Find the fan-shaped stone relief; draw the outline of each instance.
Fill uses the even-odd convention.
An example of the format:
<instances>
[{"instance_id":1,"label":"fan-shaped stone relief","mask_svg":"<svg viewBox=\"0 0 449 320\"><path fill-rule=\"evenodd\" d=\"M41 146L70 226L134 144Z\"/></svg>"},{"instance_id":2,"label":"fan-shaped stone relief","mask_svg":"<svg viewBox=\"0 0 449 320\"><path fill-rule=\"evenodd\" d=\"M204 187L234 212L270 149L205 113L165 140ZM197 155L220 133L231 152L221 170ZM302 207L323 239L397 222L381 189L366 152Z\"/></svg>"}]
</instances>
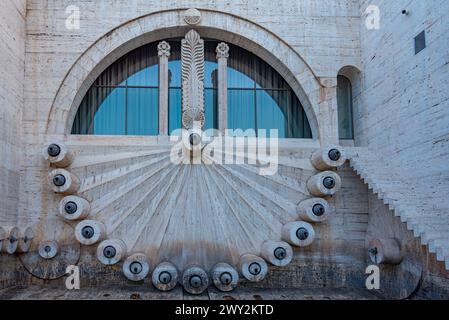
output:
<instances>
[{"instance_id":1,"label":"fan-shaped stone relief","mask_svg":"<svg viewBox=\"0 0 449 320\"><path fill-rule=\"evenodd\" d=\"M278 173L271 176L259 175L259 165L239 164L176 164L171 161L170 154L174 144L156 142L150 145L123 149L111 147L104 148L101 155L94 149L79 151L79 146L71 146L69 141L63 148L71 151L74 156L73 160L63 173L57 169L50 170L50 177L54 177L55 170L61 174L65 183L70 183L65 174L79 181L79 187L68 196L63 185L54 190L61 195L60 218L73 223L76 239L83 245L96 245L98 259L105 265L115 264L126 260L124 272L129 279L141 279L139 275L148 273L147 269L167 269L167 273L155 280L157 286L163 289L170 285L171 277L167 262L178 271L180 280L188 292L200 294L207 286L204 274L211 270L212 282L225 291L235 287L237 271L250 281L261 281L266 273L266 263L279 266L288 264L292 258L292 246L309 246L314 240L314 223L319 223L328 218L330 209L325 199L312 196L309 181L321 181L325 189L335 192L339 187L339 177L332 171L319 172L314 165L323 160L321 155L330 156L332 151L305 149L295 152L280 149ZM49 178L50 188L58 182ZM88 214L79 215L79 210L89 210ZM216 273L223 269L230 269L220 275ZM75 215L79 221L73 222L71 215ZM184 279L186 274L190 274L189 279Z\"/></svg>"},{"instance_id":2,"label":"fan-shaped stone relief","mask_svg":"<svg viewBox=\"0 0 449 320\"><path fill-rule=\"evenodd\" d=\"M293 258L293 247L306 247L313 243L316 235L314 224L323 222L332 216L330 207L325 198L334 194L340 189L341 179L333 169L342 165L346 160L344 152L338 147L316 148L289 148L287 143L278 148L277 140L269 140L270 150L263 138L245 139L219 136L209 137L202 132L204 120L204 43L196 31L190 30L182 42L182 120L184 131L179 138L159 139L143 145L130 145L84 146L68 138L66 144L52 141L43 148L43 155L50 167L48 178L49 190L59 195L55 208L59 219L73 226L72 240L84 246L96 246L97 259L104 265L123 263L123 273L130 281L141 281L151 272L154 286L163 291L172 289L179 281L188 293L201 294L212 282L219 290L230 291L236 287L240 274L244 279L254 282L262 281L268 271L268 265L287 266ZM54 277L60 274L51 263L61 248L67 248L67 231L63 239L49 238L48 233L40 232L39 251L22 260L32 268L40 258L49 261L49 276ZM169 54L169 43L160 42L158 54ZM229 48L222 42L217 50L226 56ZM248 153L238 147L238 143L247 144ZM76 250L65 259L77 258ZM274 164L275 170L265 170Z\"/></svg>"}]
</instances>

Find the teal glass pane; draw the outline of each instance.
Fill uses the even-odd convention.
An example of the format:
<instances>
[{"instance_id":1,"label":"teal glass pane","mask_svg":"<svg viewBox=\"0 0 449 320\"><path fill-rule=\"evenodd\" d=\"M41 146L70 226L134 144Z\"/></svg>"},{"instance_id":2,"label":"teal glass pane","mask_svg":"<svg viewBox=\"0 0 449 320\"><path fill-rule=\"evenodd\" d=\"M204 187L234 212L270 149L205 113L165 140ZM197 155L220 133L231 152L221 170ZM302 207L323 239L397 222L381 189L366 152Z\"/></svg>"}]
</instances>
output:
<instances>
[{"instance_id":1,"label":"teal glass pane","mask_svg":"<svg viewBox=\"0 0 449 320\"><path fill-rule=\"evenodd\" d=\"M180 87L182 86L181 75L181 61L179 60L175 60L173 61L169 61L169 86L172 87Z\"/></svg>"},{"instance_id":2,"label":"teal glass pane","mask_svg":"<svg viewBox=\"0 0 449 320\"><path fill-rule=\"evenodd\" d=\"M338 118L339 131L339 135L340 139L354 139L353 126L353 114L352 91L352 87L349 79L343 76L338 76L337 87Z\"/></svg>"},{"instance_id":3,"label":"teal glass pane","mask_svg":"<svg viewBox=\"0 0 449 320\"><path fill-rule=\"evenodd\" d=\"M128 76L128 69L127 71L128 62L126 57L122 57L105 70L96 80L95 83L96 86L110 86L108 87L117 86L122 86L126 85L126 81Z\"/></svg>"},{"instance_id":4,"label":"teal glass pane","mask_svg":"<svg viewBox=\"0 0 449 320\"><path fill-rule=\"evenodd\" d=\"M291 106L288 118L288 133L287 138L312 138L312 134L308 119L302 106L299 100L296 96L294 92L290 91L292 106Z\"/></svg>"},{"instance_id":5,"label":"teal glass pane","mask_svg":"<svg viewBox=\"0 0 449 320\"><path fill-rule=\"evenodd\" d=\"M230 67L228 67L228 88L255 88L255 81L245 74L234 69Z\"/></svg>"},{"instance_id":6,"label":"teal glass pane","mask_svg":"<svg viewBox=\"0 0 449 320\"><path fill-rule=\"evenodd\" d=\"M287 122L291 108L290 107L290 91L266 90L256 90L257 129L266 129L266 137L270 137L270 129L277 129L279 138L287 138L287 128L288 124Z\"/></svg>"},{"instance_id":7,"label":"teal glass pane","mask_svg":"<svg viewBox=\"0 0 449 320\"><path fill-rule=\"evenodd\" d=\"M256 56L250 52L242 48L232 45L228 45L230 46L228 62L228 88L255 88L255 76L254 78L255 70L255 63Z\"/></svg>"},{"instance_id":8,"label":"teal glass pane","mask_svg":"<svg viewBox=\"0 0 449 320\"><path fill-rule=\"evenodd\" d=\"M205 88L217 88L218 86L218 63L209 61L205 61L205 79L204 84Z\"/></svg>"},{"instance_id":9,"label":"teal glass pane","mask_svg":"<svg viewBox=\"0 0 449 320\"><path fill-rule=\"evenodd\" d=\"M303 112L304 116L304 121L303 125L304 131L303 135L299 136L299 138L304 138L309 139L313 138L312 133L311 127L310 126L310 122L309 122L307 117L305 113L306 112Z\"/></svg>"},{"instance_id":10,"label":"teal glass pane","mask_svg":"<svg viewBox=\"0 0 449 320\"><path fill-rule=\"evenodd\" d=\"M158 86L158 56L157 49L155 44L149 44L151 45L146 45L135 50L125 56L126 64L128 68L127 79L127 86Z\"/></svg>"},{"instance_id":11,"label":"teal glass pane","mask_svg":"<svg viewBox=\"0 0 449 320\"><path fill-rule=\"evenodd\" d=\"M127 134L140 136L149 135L158 135L159 131L158 124L158 102L159 90L151 88L129 88L127 95Z\"/></svg>"},{"instance_id":12,"label":"teal glass pane","mask_svg":"<svg viewBox=\"0 0 449 320\"><path fill-rule=\"evenodd\" d=\"M181 128L182 126L182 101L181 99L182 95L182 90L180 89L176 89L173 88L169 89L169 107L168 105L169 111L169 132L171 135L173 131Z\"/></svg>"},{"instance_id":13,"label":"teal glass pane","mask_svg":"<svg viewBox=\"0 0 449 320\"><path fill-rule=\"evenodd\" d=\"M158 86L158 80L159 74L158 76L159 70L158 65L155 65L148 67L135 73L128 78L127 83L128 86L149 86L154 87Z\"/></svg>"},{"instance_id":14,"label":"teal glass pane","mask_svg":"<svg viewBox=\"0 0 449 320\"><path fill-rule=\"evenodd\" d=\"M290 89L289 87L281 75L268 64L261 59L256 57L254 61L256 88L261 89Z\"/></svg>"},{"instance_id":15,"label":"teal glass pane","mask_svg":"<svg viewBox=\"0 0 449 320\"><path fill-rule=\"evenodd\" d=\"M255 104L255 95L253 90L247 90L229 89L228 92L228 128L236 130L236 129L240 129L244 131L248 129L256 129Z\"/></svg>"},{"instance_id":16,"label":"teal glass pane","mask_svg":"<svg viewBox=\"0 0 449 320\"><path fill-rule=\"evenodd\" d=\"M210 129L218 129L217 118L218 114L218 96L217 89L205 89L205 123L204 128L205 130Z\"/></svg>"},{"instance_id":17,"label":"teal glass pane","mask_svg":"<svg viewBox=\"0 0 449 320\"><path fill-rule=\"evenodd\" d=\"M101 103L95 114L94 121L94 134L99 135L126 135L125 120L126 89L122 88L110 89L112 88L97 88Z\"/></svg>"}]
</instances>

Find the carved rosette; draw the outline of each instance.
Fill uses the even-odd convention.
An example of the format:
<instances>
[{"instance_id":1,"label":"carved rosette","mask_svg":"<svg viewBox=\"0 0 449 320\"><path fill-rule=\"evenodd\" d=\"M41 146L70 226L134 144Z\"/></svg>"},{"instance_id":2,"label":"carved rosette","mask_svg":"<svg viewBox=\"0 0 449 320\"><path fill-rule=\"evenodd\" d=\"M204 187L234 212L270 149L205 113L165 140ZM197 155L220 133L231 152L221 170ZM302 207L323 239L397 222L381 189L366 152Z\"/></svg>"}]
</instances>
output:
<instances>
[{"instance_id":1,"label":"carved rosette","mask_svg":"<svg viewBox=\"0 0 449 320\"><path fill-rule=\"evenodd\" d=\"M184 20L187 24L192 25L196 25L200 23L201 21L201 12L198 10L194 8L191 8L186 11L184 15Z\"/></svg>"},{"instance_id":2,"label":"carved rosette","mask_svg":"<svg viewBox=\"0 0 449 320\"><path fill-rule=\"evenodd\" d=\"M195 126L202 130L204 123L204 52L204 42L195 30L191 30L186 35L185 39L182 40L182 108L183 112L182 119L183 128L189 130Z\"/></svg>"},{"instance_id":3,"label":"carved rosette","mask_svg":"<svg viewBox=\"0 0 449 320\"><path fill-rule=\"evenodd\" d=\"M163 41L158 44L158 55L161 57L165 56L166 58L170 57L170 52L171 48L168 42L164 41Z\"/></svg>"},{"instance_id":4,"label":"carved rosette","mask_svg":"<svg viewBox=\"0 0 449 320\"><path fill-rule=\"evenodd\" d=\"M223 58L225 59L229 58L229 48L228 44L227 44L223 42L219 43L216 49L217 55L217 59Z\"/></svg>"}]
</instances>

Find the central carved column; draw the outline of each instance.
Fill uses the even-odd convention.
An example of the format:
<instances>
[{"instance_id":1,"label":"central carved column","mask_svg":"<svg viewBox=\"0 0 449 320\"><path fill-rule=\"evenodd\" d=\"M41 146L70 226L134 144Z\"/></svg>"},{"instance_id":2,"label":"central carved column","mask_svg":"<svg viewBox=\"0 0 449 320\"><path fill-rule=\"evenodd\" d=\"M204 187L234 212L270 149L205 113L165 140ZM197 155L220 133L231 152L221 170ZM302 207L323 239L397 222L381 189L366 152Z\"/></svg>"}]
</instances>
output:
<instances>
[{"instance_id":1,"label":"central carved column","mask_svg":"<svg viewBox=\"0 0 449 320\"><path fill-rule=\"evenodd\" d=\"M159 94L159 129L160 135L166 136L169 134L168 129L168 109L169 89L168 66L168 60L170 56L170 52L171 48L168 42L163 41L158 44L159 68L159 87L160 85Z\"/></svg>"},{"instance_id":2,"label":"central carved column","mask_svg":"<svg viewBox=\"0 0 449 320\"><path fill-rule=\"evenodd\" d=\"M182 40L182 120L183 128L189 130L193 129L195 124L195 129L203 129L205 119L204 110L204 54L204 42L195 30L191 30L186 35L185 39Z\"/></svg>"},{"instance_id":3,"label":"central carved column","mask_svg":"<svg viewBox=\"0 0 449 320\"><path fill-rule=\"evenodd\" d=\"M229 57L229 47L226 43L222 42L216 47L218 66L218 119L219 129L223 135L224 134L228 124L228 118L227 109L228 105L227 78L227 61Z\"/></svg>"}]
</instances>

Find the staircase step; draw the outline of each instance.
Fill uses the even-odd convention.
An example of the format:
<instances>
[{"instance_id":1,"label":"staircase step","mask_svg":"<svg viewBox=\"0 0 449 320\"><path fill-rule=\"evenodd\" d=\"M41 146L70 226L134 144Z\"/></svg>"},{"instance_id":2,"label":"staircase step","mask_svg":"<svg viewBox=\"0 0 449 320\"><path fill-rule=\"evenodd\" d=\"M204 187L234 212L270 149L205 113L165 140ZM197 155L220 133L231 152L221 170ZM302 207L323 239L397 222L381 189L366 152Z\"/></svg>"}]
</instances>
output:
<instances>
[{"instance_id":1,"label":"staircase step","mask_svg":"<svg viewBox=\"0 0 449 320\"><path fill-rule=\"evenodd\" d=\"M438 230L449 230L449 217L446 219L429 219L425 221L421 221L417 219L410 219L406 222L410 224L411 224L414 229L415 230L420 233L425 232L423 231Z\"/></svg>"},{"instance_id":2,"label":"staircase step","mask_svg":"<svg viewBox=\"0 0 449 320\"><path fill-rule=\"evenodd\" d=\"M421 239L421 242L424 246L425 245L429 244L430 241L439 237L443 233L449 234L449 227L444 228L446 229L431 229L420 232L420 234L418 235Z\"/></svg>"},{"instance_id":3,"label":"staircase step","mask_svg":"<svg viewBox=\"0 0 449 320\"><path fill-rule=\"evenodd\" d=\"M445 261L445 268L449 270L449 208L431 201L434 194L437 199L443 192L441 184L434 184L426 188L424 193L421 186L421 180L402 182L396 175L392 174L389 165L381 160L366 148L356 148L351 150L352 154L349 157L350 165L365 183L382 202L389 206L389 209L407 225L407 229L414 232L414 236L420 238L421 243L428 246L430 252L435 253L438 261ZM445 186L445 190L449 193L449 187Z\"/></svg>"},{"instance_id":4,"label":"staircase step","mask_svg":"<svg viewBox=\"0 0 449 320\"><path fill-rule=\"evenodd\" d=\"M442 214L438 212L434 212L433 214L430 212L423 213L421 212L415 212L411 210L403 210L402 209L398 210L400 213L400 218L402 222L413 223L427 223L431 224L432 223L436 223L449 224L448 220L449 216Z\"/></svg>"},{"instance_id":5,"label":"staircase step","mask_svg":"<svg viewBox=\"0 0 449 320\"><path fill-rule=\"evenodd\" d=\"M435 238L428 241L428 245L429 251L433 253L437 253L438 250L442 251L441 247L447 247L449 243L449 235L443 236L440 235L438 238ZM441 261L443 260L438 260Z\"/></svg>"}]
</instances>

